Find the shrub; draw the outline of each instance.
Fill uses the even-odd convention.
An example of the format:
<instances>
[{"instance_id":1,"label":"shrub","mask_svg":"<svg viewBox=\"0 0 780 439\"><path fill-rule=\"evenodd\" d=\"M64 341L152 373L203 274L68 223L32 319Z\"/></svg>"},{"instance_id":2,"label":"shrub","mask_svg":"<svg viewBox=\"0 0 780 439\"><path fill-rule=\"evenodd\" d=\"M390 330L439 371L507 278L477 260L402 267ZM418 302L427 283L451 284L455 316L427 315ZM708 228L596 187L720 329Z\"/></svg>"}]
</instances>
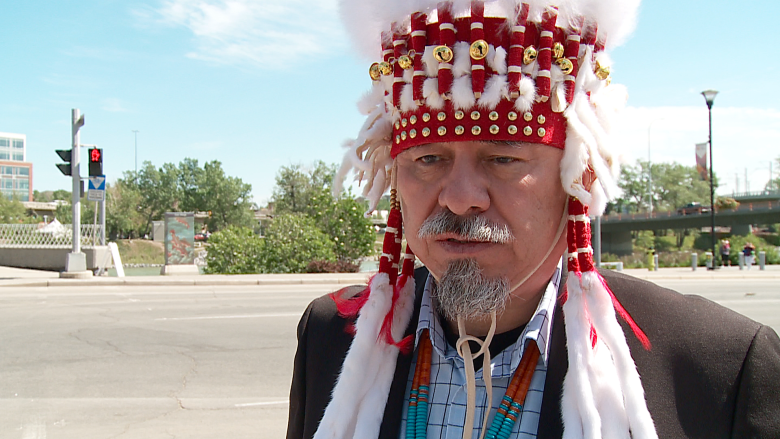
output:
<instances>
[{"instance_id":1,"label":"shrub","mask_svg":"<svg viewBox=\"0 0 780 439\"><path fill-rule=\"evenodd\" d=\"M207 250L207 265L204 271L209 274L247 274L263 272L263 240L259 237L249 228L243 227L230 226L210 235Z\"/></svg>"},{"instance_id":2,"label":"shrub","mask_svg":"<svg viewBox=\"0 0 780 439\"><path fill-rule=\"evenodd\" d=\"M303 214L284 213L275 217L273 222L267 227L263 255L263 266L265 271L271 273L304 273L310 262L317 260L336 262L333 242L321 231L316 227L314 220Z\"/></svg>"}]
</instances>

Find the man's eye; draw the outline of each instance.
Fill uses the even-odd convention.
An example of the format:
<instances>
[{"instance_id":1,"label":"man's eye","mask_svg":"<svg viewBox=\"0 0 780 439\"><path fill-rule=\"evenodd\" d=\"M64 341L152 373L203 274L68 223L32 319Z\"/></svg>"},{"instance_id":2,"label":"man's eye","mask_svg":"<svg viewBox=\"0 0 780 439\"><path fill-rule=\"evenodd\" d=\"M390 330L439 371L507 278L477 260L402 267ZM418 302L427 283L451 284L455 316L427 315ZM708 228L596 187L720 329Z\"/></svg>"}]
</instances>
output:
<instances>
[{"instance_id":1,"label":"man's eye","mask_svg":"<svg viewBox=\"0 0 780 439\"><path fill-rule=\"evenodd\" d=\"M435 155L426 155L419 157L417 160L425 164L432 164L437 162L441 159L437 156Z\"/></svg>"},{"instance_id":2,"label":"man's eye","mask_svg":"<svg viewBox=\"0 0 780 439\"><path fill-rule=\"evenodd\" d=\"M500 157L495 157L493 158L494 162L498 163L499 164L509 164L514 162L518 160L512 157L498 156Z\"/></svg>"}]
</instances>

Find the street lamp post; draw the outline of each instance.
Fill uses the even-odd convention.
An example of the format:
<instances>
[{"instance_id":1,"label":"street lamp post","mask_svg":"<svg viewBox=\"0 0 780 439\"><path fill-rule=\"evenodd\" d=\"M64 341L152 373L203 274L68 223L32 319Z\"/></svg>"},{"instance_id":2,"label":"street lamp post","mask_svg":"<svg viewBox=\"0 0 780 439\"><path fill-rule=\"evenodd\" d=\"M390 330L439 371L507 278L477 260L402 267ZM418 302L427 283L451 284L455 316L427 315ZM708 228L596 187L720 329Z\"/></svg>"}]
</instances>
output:
<instances>
[{"instance_id":1,"label":"street lamp post","mask_svg":"<svg viewBox=\"0 0 780 439\"><path fill-rule=\"evenodd\" d=\"M707 90L702 92L708 108L709 124L709 178L711 201L710 213L711 219L711 235L712 263L710 269L714 270L717 265L716 238L715 237L715 215L714 192L713 169L712 136L712 107L716 96L718 92L714 90Z\"/></svg>"}]
</instances>

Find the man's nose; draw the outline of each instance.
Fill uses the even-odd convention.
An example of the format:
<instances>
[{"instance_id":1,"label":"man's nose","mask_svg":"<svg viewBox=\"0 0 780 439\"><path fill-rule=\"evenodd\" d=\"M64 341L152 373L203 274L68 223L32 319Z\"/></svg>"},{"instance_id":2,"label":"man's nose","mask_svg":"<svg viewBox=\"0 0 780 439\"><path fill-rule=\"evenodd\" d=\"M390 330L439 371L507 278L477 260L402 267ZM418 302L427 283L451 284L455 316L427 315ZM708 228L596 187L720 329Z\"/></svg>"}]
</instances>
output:
<instances>
[{"instance_id":1,"label":"man's nose","mask_svg":"<svg viewBox=\"0 0 780 439\"><path fill-rule=\"evenodd\" d=\"M489 181L480 168L478 163L467 159L456 159L447 174L441 182L441 189L438 200L440 206L448 209L456 215L467 215L486 211L490 207Z\"/></svg>"}]
</instances>

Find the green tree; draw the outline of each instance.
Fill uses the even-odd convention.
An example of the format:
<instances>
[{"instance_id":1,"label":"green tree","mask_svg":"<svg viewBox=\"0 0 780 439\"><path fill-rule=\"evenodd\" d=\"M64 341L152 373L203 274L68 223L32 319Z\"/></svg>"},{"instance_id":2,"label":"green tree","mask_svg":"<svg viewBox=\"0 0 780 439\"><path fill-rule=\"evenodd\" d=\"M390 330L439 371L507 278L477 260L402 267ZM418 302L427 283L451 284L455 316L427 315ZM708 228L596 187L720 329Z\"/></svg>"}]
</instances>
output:
<instances>
[{"instance_id":1,"label":"green tree","mask_svg":"<svg viewBox=\"0 0 780 439\"><path fill-rule=\"evenodd\" d=\"M136 237L143 236L146 224L146 217L140 213L141 193L133 183L119 178L114 184L107 185L106 190L106 231L108 239L113 240L122 237Z\"/></svg>"},{"instance_id":2,"label":"green tree","mask_svg":"<svg viewBox=\"0 0 780 439\"><path fill-rule=\"evenodd\" d=\"M304 273L309 262L322 260L334 262L336 258L333 242L315 225L314 220L304 214L296 213L284 213L276 216L267 229L265 239L263 255L263 263L264 271L272 273Z\"/></svg>"},{"instance_id":3,"label":"green tree","mask_svg":"<svg viewBox=\"0 0 780 439\"><path fill-rule=\"evenodd\" d=\"M27 215L27 211L22 202L15 198L13 199L9 199L4 196L0 196L0 223L7 224L36 222L36 220Z\"/></svg>"},{"instance_id":4,"label":"green tree","mask_svg":"<svg viewBox=\"0 0 780 439\"><path fill-rule=\"evenodd\" d=\"M181 193L183 198L182 209L189 211L209 211L213 214L207 221L208 228L213 231L219 230L230 225L245 227L251 227L255 225L251 192L251 185L243 182L240 178L226 176L219 161L206 162L201 170L197 165L197 159L189 162L182 162L179 169Z\"/></svg>"},{"instance_id":5,"label":"green tree","mask_svg":"<svg viewBox=\"0 0 780 439\"><path fill-rule=\"evenodd\" d=\"M245 227L229 226L212 234L209 239L206 273L213 274L244 274L259 273L264 271L263 256L263 239L257 236L252 229Z\"/></svg>"},{"instance_id":6,"label":"green tree","mask_svg":"<svg viewBox=\"0 0 780 439\"><path fill-rule=\"evenodd\" d=\"M618 184L623 191L622 196L614 204L630 212L648 211L651 203L654 211L673 211L689 202L698 202L705 206L710 204L710 196L709 183L701 179L694 166L685 166L675 163L649 163L648 161L638 160L636 166L625 165L621 167L621 172ZM718 179L716 174L714 180L716 189L718 185Z\"/></svg>"}]
</instances>

